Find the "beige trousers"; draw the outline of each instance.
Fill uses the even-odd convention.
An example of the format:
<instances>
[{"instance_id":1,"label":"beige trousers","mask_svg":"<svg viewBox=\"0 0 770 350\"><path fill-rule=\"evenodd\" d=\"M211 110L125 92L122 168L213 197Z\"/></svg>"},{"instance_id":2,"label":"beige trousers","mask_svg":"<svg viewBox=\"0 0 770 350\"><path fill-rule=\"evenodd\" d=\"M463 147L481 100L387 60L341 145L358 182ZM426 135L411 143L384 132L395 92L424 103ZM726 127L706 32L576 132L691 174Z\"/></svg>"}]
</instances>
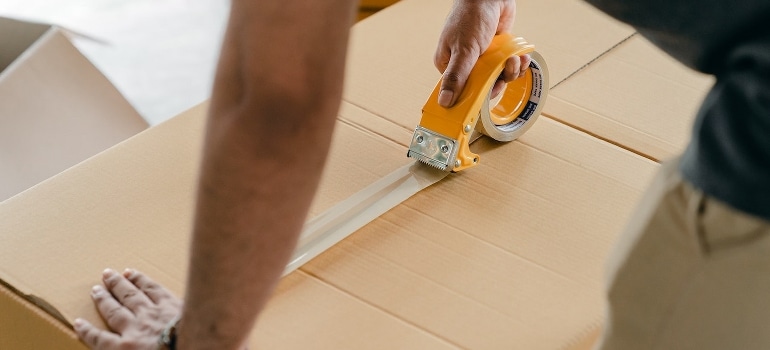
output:
<instances>
[{"instance_id":1,"label":"beige trousers","mask_svg":"<svg viewBox=\"0 0 770 350\"><path fill-rule=\"evenodd\" d=\"M608 264L608 323L598 348L606 350L659 349L770 349L770 223L737 211L724 204L705 195L683 180L678 170L678 161L665 163L638 207L625 232L621 235Z\"/></svg>"}]
</instances>

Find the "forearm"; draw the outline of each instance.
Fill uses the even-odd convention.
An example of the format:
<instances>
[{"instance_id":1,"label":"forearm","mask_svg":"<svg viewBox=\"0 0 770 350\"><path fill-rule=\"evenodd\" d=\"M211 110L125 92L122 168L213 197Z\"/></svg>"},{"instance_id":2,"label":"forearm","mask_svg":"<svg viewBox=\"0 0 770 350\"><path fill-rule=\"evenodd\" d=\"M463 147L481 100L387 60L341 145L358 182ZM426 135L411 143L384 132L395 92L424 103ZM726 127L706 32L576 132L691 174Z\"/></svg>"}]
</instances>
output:
<instances>
[{"instance_id":1,"label":"forearm","mask_svg":"<svg viewBox=\"0 0 770 350\"><path fill-rule=\"evenodd\" d=\"M235 349L245 340L260 310L264 307L292 252L317 186L328 149L341 94L347 38L354 0L293 2L275 1L234 1L215 83L203 156L186 297L180 332L180 349L204 348L217 349Z\"/></svg>"}]
</instances>

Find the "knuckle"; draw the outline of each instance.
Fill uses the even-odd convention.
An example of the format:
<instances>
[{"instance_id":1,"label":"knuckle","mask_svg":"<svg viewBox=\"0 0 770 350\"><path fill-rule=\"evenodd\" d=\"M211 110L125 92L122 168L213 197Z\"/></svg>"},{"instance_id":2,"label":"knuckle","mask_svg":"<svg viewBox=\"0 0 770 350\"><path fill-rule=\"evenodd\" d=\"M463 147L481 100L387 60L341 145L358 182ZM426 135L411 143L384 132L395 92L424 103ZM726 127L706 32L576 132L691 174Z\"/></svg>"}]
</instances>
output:
<instances>
[{"instance_id":1,"label":"knuckle","mask_svg":"<svg viewBox=\"0 0 770 350\"><path fill-rule=\"evenodd\" d=\"M147 308L143 311L143 315L146 315L148 318L153 319L159 319L162 313L160 308L156 307L150 307L152 308Z\"/></svg>"},{"instance_id":2,"label":"knuckle","mask_svg":"<svg viewBox=\"0 0 770 350\"><path fill-rule=\"evenodd\" d=\"M453 55L463 59L466 59L470 57L475 57L479 56L480 50L476 48L476 45L471 45L457 44L451 50Z\"/></svg>"},{"instance_id":3,"label":"knuckle","mask_svg":"<svg viewBox=\"0 0 770 350\"><path fill-rule=\"evenodd\" d=\"M121 312L121 308L118 307L111 309L106 313L105 318L109 324L114 325L112 326L118 327L123 326L127 320Z\"/></svg>"},{"instance_id":4,"label":"knuckle","mask_svg":"<svg viewBox=\"0 0 770 350\"><path fill-rule=\"evenodd\" d=\"M119 307L115 307L108 310L105 316L109 317L107 318L112 318L117 316L120 314L121 308Z\"/></svg>"},{"instance_id":5,"label":"knuckle","mask_svg":"<svg viewBox=\"0 0 770 350\"><path fill-rule=\"evenodd\" d=\"M506 82L506 83L511 81L512 80L518 75L518 71L506 70L505 69L498 80L499 81Z\"/></svg>"},{"instance_id":6,"label":"knuckle","mask_svg":"<svg viewBox=\"0 0 770 350\"><path fill-rule=\"evenodd\" d=\"M122 294L122 300L130 300L135 299L135 298L137 295L136 291L132 290L128 291L127 291Z\"/></svg>"},{"instance_id":7,"label":"knuckle","mask_svg":"<svg viewBox=\"0 0 770 350\"><path fill-rule=\"evenodd\" d=\"M449 62L448 58L446 54L440 51L438 51L434 56L433 60L434 66L443 72L447 67L449 63Z\"/></svg>"},{"instance_id":8,"label":"knuckle","mask_svg":"<svg viewBox=\"0 0 770 350\"><path fill-rule=\"evenodd\" d=\"M143 284L142 289L148 291L157 291L161 289L160 285L155 282L151 281L147 281L147 282Z\"/></svg>"},{"instance_id":9,"label":"knuckle","mask_svg":"<svg viewBox=\"0 0 770 350\"><path fill-rule=\"evenodd\" d=\"M143 334L152 333L156 330L153 324L147 323L148 322L143 322L139 324L139 332Z\"/></svg>"},{"instance_id":10,"label":"knuckle","mask_svg":"<svg viewBox=\"0 0 770 350\"><path fill-rule=\"evenodd\" d=\"M454 71L446 71L443 77L444 82L450 84L455 84L459 83L461 79L460 74Z\"/></svg>"},{"instance_id":11,"label":"knuckle","mask_svg":"<svg viewBox=\"0 0 770 350\"><path fill-rule=\"evenodd\" d=\"M98 347L100 342L100 339L99 334L97 330L93 329L88 336L88 343L89 343L94 347Z\"/></svg>"}]
</instances>

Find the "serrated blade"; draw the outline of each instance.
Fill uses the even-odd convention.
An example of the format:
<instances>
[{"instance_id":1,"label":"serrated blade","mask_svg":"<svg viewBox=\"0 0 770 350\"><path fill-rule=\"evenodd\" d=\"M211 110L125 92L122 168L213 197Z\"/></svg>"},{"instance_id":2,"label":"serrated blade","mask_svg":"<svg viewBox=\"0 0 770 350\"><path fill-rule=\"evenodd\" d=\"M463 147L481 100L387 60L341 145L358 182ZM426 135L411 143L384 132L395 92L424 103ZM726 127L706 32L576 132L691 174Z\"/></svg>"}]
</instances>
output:
<instances>
[{"instance_id":1,"label":"serrated blade","mask_svg":"<svg viewBox=\"0 0 770 350\"><path fill-rule=\"evenodd\" d=\"M428 129L418 126L415 130L407 155L409 157L414 158L423 163L444 171L449 171L454 167L457 151L457 141Z\"/></svg>"}]
</instances>

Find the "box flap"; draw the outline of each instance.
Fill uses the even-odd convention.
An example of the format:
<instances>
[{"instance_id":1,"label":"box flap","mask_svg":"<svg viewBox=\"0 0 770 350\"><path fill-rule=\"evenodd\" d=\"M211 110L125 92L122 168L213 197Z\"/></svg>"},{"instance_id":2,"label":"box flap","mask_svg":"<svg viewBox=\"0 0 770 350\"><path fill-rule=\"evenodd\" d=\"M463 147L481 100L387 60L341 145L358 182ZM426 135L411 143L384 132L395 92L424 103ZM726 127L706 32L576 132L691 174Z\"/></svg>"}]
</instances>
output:
<instances>
[{"instance_id":1,"label":"box flap","mask_svg":"<svg viewBox=\"0 0 770 350\"><path fill-rule=\"evenodd\" d=\"M146 128L147 124L114 87L71 43L57 28L51 28L38 38L24 53L22 57L0 74L0 202L121 141ZM18 21L4 20L0 23L15 23L19 27L26 27ZM34 29L41 29L40 25L28 24Z\"/></svg>"},{"instance_id":2,"label":"box flap","mask_svg":"<svg viewBox=\"0 0 770 350\"><path fill-rule=\"evenodd\" d=\"M249 345L254 348L306 349L311 348L435 349L468 348L520 348L527 349L582 348L595 339L602 322L602 266L609 247L657 167L656 163L548 118L542 118L521 139L505 145L483 138L474 146L484 159L476 169L451 175L393 209L283 280L259 322ZM69 320L78 315L99 323L87 292L104 267L136 267L181 295L185 273L197 165L205 106L201 106L140 134L0 205L0 278L26 293L38 295L57 307ZM408 162L404 146L419 116L419 111L438 78L430 56L450 2L427 0L401 1L355 27L345 97L335 132L331 153L312 212L317 213ZM577 27L614 33L592 50L553 59L573 67L558 73L565 78L627 37L627 28L594 24L607 20L570 0L553 0L541 9L543 16L566 9L559 19L587 21ZM571 47L555 38L570 32L566 25L544 22L539 30L563 28L542 39L554 40L554 48Z\"/></svg>"},{"instance_id":3,"label":"box flap","mask_svg":"<svg viewBox=\"0 0 770 350\"><path fill-rule=\"evenodd\" d=\"M23 53L30 47L47 31L51 28L51 26L42 24L22 21L0 17L0 33L4 33L0 38L0 77L5 69Z\"/></svg>"},{"instance_id":4,"label":"box flap","mask_svg":"<svg viewBox=\"0 0 770 350\"><path fill-rule=\"evenodd\" d=\"M419 120L422 107L441 76L433 64L433 55L446 17L452 5L452 1L434 0L401 1L358 23L352 34L347 69L347 77L344 95L345 100L375 114L386 118L412 131ZM549 65L551 86L558 83L633 34L632 28L620 24L584 2L569 0L517 1L517 18L512 31L535 45Z\"/></svg>"},{"instance_id":5,"label":"box flap","mask_svg":"<svg viewBox=\"0 0 770 350\"><path fill-rule=\"evenodd\" d=\"M692 123L698 108L713 82L713 78L696 72L684 66L654 46L641 36L635 35L551 91L544 113L565 123L655 160L666 160L682 152L689 138Z\"/></svg>"},{"instance_id":6,"label":"box flap","mask_svg":"<svg viewBox=\"0 0 770 350\"><path fill-rule=\"evenodd\" d=\"M46 349L69 350L82 350L86 348L71 331L58 320L43 311L33 304L23 299L13 290L0 283L0 310L4 310L0 314L0 349Z\"/></svg>"}]
</instances>

